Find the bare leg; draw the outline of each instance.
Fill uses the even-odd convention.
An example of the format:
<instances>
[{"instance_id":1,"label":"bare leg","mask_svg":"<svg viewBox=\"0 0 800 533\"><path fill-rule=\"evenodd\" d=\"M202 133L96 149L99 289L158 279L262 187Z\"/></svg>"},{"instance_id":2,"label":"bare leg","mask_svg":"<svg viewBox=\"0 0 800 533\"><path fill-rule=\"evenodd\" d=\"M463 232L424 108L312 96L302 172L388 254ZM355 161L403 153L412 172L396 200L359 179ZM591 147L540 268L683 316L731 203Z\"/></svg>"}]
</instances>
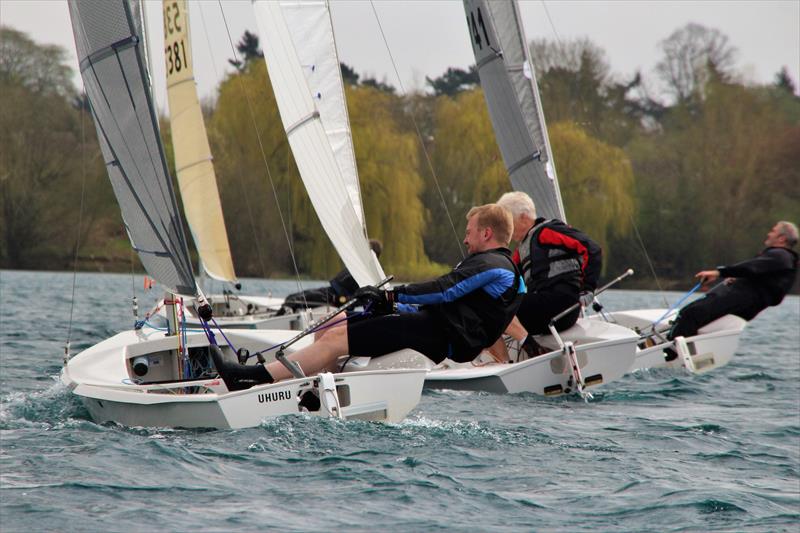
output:
<instances>
[{"instance_id":1,"label":"bare leg","mask_svg":"<svg viewBox=\"0 0 800 533\"><path fill-rule=\"evenodd\" d=\"M528 334L527 330L523 327L516 315L506 329L505 333L520 342L524 341Z\"/></svg>"},{"instance_id":2,"label":"bare leg","mask_svg":"<svg viewBox=\"0 0 800 533\"><path fill-rule=\"evenodd\" d=\"M506 363L510 362L508 352L502 335L494 344L487 349L497 363Z\"/></svg>"},{"instance_id":3,"label":"bare leg","mask_svg":"<svg viewBox=\"0 0 800 533\"><path fill-rule=\"evenodd\" d=\"M330 328L327 333L311 345L288 356L290 360L297 361L306 375L314 375L333 364L339 356L344 355L348 352L348 339L346 326ZM264 366L276 382L293 377L287 368L277 360Z\"/></svg>"},{"instance_id":4,"label":"bare leg","mask_svg":"<svg viewBox=\"0 0 800 533\"><path fill-rule=\"evenodd\" d=\"M324 335L333 329L346 326L346 320L347 316L345 312L341 312L334 317L330 322L340 322L336 324L336 325L319 330L314 335L315 342L319 341Z\"/></svg>"}]
</instances>

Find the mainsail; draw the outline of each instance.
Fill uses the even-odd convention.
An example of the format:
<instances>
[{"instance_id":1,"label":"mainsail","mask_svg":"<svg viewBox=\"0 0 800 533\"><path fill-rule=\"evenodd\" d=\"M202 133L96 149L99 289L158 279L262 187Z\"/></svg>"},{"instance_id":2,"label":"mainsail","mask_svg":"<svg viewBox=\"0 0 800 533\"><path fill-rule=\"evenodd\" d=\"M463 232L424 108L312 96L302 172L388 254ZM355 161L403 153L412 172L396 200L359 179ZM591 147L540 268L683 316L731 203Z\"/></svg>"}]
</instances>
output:
<instances>
[{"instance_id":1,"label":"mainsail","mask_svg":"<svg viewBox=\"0 0 800 533\"><path fill-rule=\"evenodd\" d=\"M268 69L282 121L300 173L320 221L343 262L359 285L374 284L381 280L382 275L365 238L362 222L353 205L345 181L322 123L320 112L315 105L290 34L278 3L267 1L255 1L254 6Z\"/></svg>"},{"instance_id":2,"label":"mainsail","mask_svg":"<svg viewBox=\"0 0 800 533\"><path fill-rule=\"evenodd\" d=\"M223 216L219 193L202 112L198 98L193 70L193 61L189 29L189 14L186 0L163 0L166 76L172 138L175 155L175 166L186 217L204 269L211 277L220 280L234 282L236 278Z\"/></svg>"},{"instance_id":3,"label":"mainsail","mask_svg":"<svg viewBox=\"0 0 800 533\"><path fill-rule=\"evenodd\" d=\"M534 72L517 4L515 1L464 0L467 23L481 83L499 146L514 189L528 193L534 199L539 216L565 220L565 216Z\"/></svg>"},{"instance_id":4,"label":"mainsail","mask_svg":"<svg viewBox=\"0 0 800 533\"><path fill-rule=\"evenodd\" d=\"M157 128L157 123L145 72L141 39L128 3L123 0L76 0L68 3L81 73L94 118L99 141L111 183L118 201L131 243L148 273L171 292L186 295L197 293L182 225Z\"/></svg>"},{"instance_id":5,"label":"mainsail","mask_svg":"<svg viewBox=\"0 0 800 533\"><path fill-rule=\"evenodd\" d=\"M284 0L280 2L283 15L308 84L312 98L319 112L325 132L332 147L348 193L357 215L363 226L365 225L360 187L340 66L333 30L328 0Z\"/></svg>"}]
</instances>

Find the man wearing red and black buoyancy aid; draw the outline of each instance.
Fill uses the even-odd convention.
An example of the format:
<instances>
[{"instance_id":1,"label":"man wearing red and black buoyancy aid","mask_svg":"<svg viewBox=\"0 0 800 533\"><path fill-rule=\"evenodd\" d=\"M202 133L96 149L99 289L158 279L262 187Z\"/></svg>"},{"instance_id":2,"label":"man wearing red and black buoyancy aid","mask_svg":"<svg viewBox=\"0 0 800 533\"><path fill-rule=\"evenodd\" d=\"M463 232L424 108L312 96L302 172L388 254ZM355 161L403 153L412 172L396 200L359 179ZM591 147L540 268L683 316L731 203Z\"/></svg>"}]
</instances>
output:
<instances>
[{"instance_id":1,"label":"man wearing red and black buoyancy aid","mask_svg":"<svg viewBox=\"0 0 800 533\"><path fill-rule=\"evenodd\" d=\"M579 301L581 293L595 291L601 267L601 248L582 232L556 219L537 218L514 254L528 286L528 293L516 315L527 331L532 334L545 334L549 332L548 325L551 318ZM555 327L560 331L575 325L581 309L577 309L558 321Z\"/></svg>"},{"instance_id":2,"label":"man wearing red and black buoyancy aid","mask_svg":"<svg viewBox=\"0 0 800 533\"><path fill-rule=\"evenodd\" d=\"M557 219L536 218L534 201L524 192L511 192L503 195L498 202L512 213L514 225L513 239L519 243L513 257L518 264L526 282L528 290L514 320L505 333L520 341L525 340L528 334L549 334L548 325L553 317L583 299L589 302L598 282L602 263L602 252L601 247L579 230ZM556 328L561 331L574 325L580 313L579 308L556 322Z\"/></svg>"}]
</instances>

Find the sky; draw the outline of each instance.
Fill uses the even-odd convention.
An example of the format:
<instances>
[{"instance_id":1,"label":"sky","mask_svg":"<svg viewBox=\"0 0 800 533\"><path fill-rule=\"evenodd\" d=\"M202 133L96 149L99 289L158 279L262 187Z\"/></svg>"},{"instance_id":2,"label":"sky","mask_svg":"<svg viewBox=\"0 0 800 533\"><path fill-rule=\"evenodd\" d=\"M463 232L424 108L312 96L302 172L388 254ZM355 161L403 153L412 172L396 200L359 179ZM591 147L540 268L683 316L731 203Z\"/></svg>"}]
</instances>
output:
<instances>
[{"instance_id":1,"label":"sky","mask_svg":"<svg viewBox=\"0 0 800 533\"><path fill-rule=\"evenodd\" d=\"M630 78L638 69L657 91L654 68L660 57L659 43L676 30L692 22L720 30L738 51L736 66L748 82L769 84L784 65L797 87L800 70L800 0L742 0L684 1L628 0L623 1L521 0L520 6L527 37L565 41L586 37L605 51L612 73L621 78ZM375 77L407 92L425 87L425 76L438 77L449 67L466 68L474 62L461 0L376 0L374 6L367 0L332 0L332 15L340 58L363 76ZM196 76L201 98L213 98L217 84L232 69L226 61L233 56L232 47L247 29L258 33L250 0L189 0ZM66 0L0 0L0 23L25 32L37 42L61 45L69 51L71 63L76 71L76 85L80 86ZM146 0L149 47L157 52L163 48L161 0ZM162 106L165 101L164 67L160 54L152 52L156 98ZM388 52L381 36L381 26L389 46ZM393 62L400 75L400 82L395 74Z\"/></svg>"}]
</instances>

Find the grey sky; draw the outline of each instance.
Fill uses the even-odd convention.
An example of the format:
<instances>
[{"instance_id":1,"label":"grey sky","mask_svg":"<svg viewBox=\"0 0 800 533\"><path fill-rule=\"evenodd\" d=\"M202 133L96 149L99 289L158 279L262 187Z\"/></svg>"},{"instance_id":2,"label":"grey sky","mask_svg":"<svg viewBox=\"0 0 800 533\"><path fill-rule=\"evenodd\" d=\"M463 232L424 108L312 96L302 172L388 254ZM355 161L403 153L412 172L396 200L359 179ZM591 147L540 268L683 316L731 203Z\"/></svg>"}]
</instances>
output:
<instances>
[{"instance_id":1,"label":"grey sky","mask_svg":"<svg viewBox=\"0 0 800 533\"><path fill-rule=\"evenodd\" d=\"M638 69L654 84L653 68L660 57L658 42L691 21L721 30L738 50L737 65L747 81L765 83L773 81L775 73L785 65L796 84L800 70L800 0L632 1L522 0L521 6L527 37L567 40L586 36L605 51L613 73L627 77ZM460 0L418 1L378 0L375 7L406 91L423 88L426 76L440 76L448 66L464 68L474 62ZM354 67L362 76L369 75L399 86L370 4L366 1L333 0L332 10L340 60ZM219 81L230 68L226 60L233 56L218 2L190 0L196 77L202 98L212 96ZM73 64L77 67L67 7L65 0L0 0L0 22L27 33L37 42L58 44L70 50ZM165 102L161 31L161 0L146 0L151 53L155 74L157 100ZM224 0L222 6L233 42L237 42L246 29L257 31L250 0Z\"/></svg>"}]
</instances>

